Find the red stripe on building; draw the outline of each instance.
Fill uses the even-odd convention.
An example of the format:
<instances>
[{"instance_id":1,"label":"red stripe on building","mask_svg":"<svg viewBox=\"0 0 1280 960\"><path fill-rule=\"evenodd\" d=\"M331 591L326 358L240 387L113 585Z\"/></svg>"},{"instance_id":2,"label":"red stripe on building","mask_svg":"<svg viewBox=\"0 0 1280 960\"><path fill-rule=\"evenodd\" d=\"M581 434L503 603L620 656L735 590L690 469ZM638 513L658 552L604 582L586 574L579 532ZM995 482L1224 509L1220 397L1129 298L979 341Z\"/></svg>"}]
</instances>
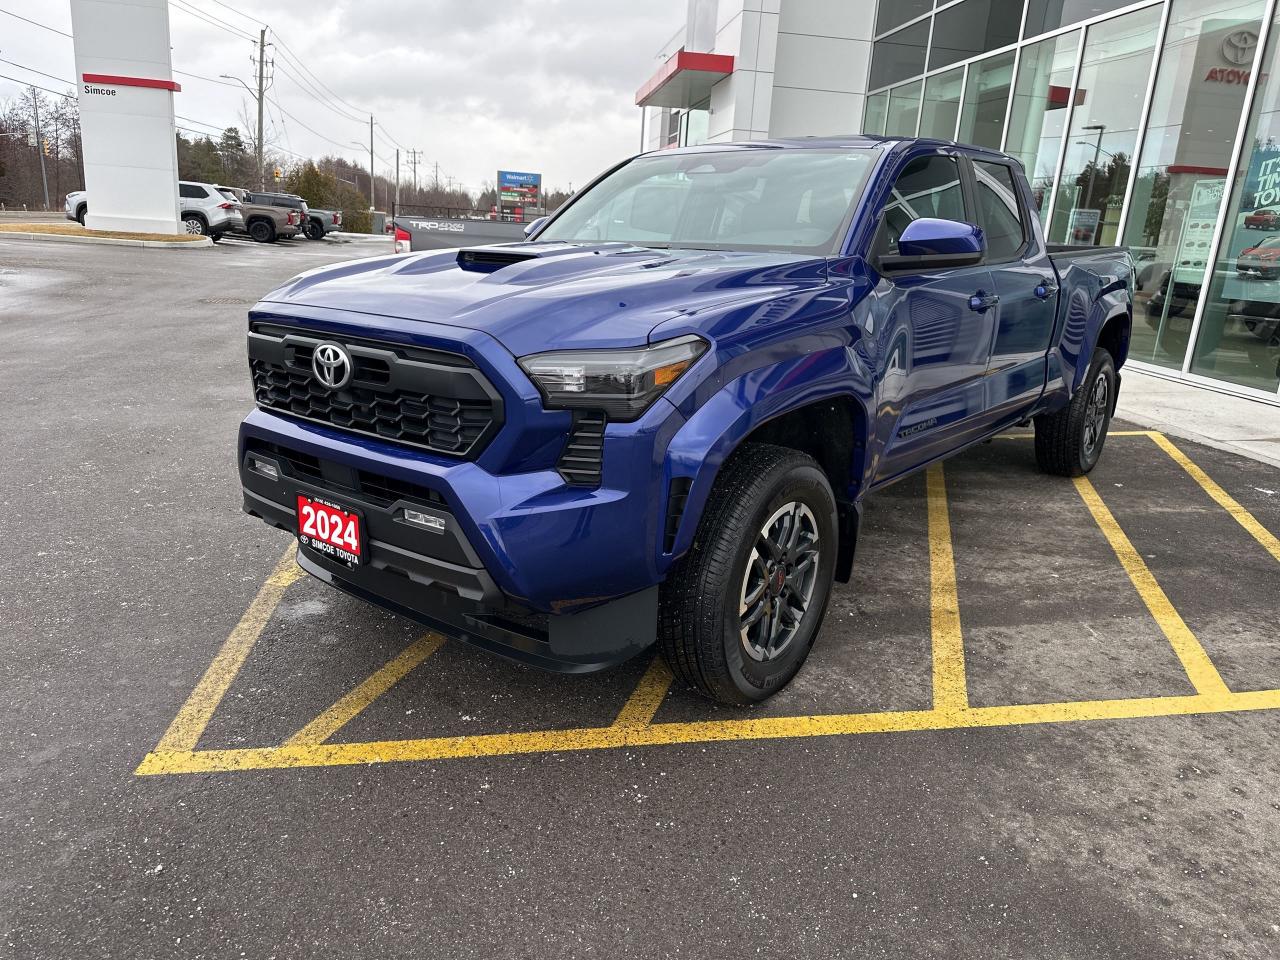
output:
<instances>
[{"instance_id":1,"label":"red stripe on building","mask_svg":"<svg viewBox=\"0 0 1280 960\"><path fill-rule=\"evenodd\" d=\"M99 83L118 86L128 86L169 90L175 92L181 92L181 86L176 81L156 79L85 73L81 76L85 83Z\"/></svg>"}]
</instances>

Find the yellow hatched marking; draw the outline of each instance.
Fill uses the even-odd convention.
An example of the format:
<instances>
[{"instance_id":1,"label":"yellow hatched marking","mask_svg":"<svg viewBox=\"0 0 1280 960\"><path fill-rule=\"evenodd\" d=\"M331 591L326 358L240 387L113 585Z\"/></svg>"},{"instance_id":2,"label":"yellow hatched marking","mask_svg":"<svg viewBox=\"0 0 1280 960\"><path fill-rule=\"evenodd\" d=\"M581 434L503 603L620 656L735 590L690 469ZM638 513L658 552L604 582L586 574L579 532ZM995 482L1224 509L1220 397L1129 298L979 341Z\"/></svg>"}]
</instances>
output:
<instances>
[{"instance_id":1,"label":"yellow hatched marking","mask_svg":"<svg viewBox=\"0 0 1280 960\"><path fill-rule=\"evenodd\" d=\"M933 702L935 710L948 712L968 709L967 683L952 540L946 494L945 476L941 464L935 464L927 470L928 530L931 579L931 625L933 668Z\"/></svg>"},{"instance_id":2,"label":"yellow hatched marking","mask_svg":"<svg viewBox=\"0 0 1280 960\"><path fill-rule=\"evenodd\" d=\"M1252 514L1230 495L1162 433L1152 432L1150 436L1154 442L1188 473L1210 497L1227 511L1233 519L1267 550L1273 558L1280 561L1280 540L1260 523Z\"/></svg>"},{"instance_id":3,"label":"yellow hatched marking","mask_svg":"<svg viewBox=\"0 0 1280 960\"><path fill-rule=\"evenodd\" d=\"M466 758L682 744L975 728L1087 721L1179 716L1280 709L1280 689L1208 696L1200 695L971 708L963 711L906 711L653 724L635 727L605 727L412 740L285 747L150 753L136 770L139 775L220 772Z\"/></svg>"},{"instance_id":4,"label":"yellow hatched marking","mask_svg":"<svg viewBox=\"0 0 1280 960\"><path fill-rule=\"evenodd\" d=\"M171 723L157 747L158 751L194 750L207 725L275 609L288 586L304 575L295 563L295 545L291 544L285 552L237 625L227 639L178 714Z\"/></svg>"},{"instance_id":5,"label":"yellow hatched marking","mask_svg":"<svg viewBox=\"0 0 1280 960\"><path fill-rule=\"evenodd\" d=\"M613 723L613 728L636 728L649 726L666 696L673 680L672 673L661 655L657 655L629 697Z\"/></svg>"},{"instance_id":6,"label":"yellow hatched marking","mask_svg":"<svg viewBox=\"0 0 1280 960\"><path fill-rule=\"evenodd\" d=\"M285 742L286 746L313 745L324 743L378 698L434 653L446 641L442 635L427 633L337 701Z\"/></svg>"},{"instance_id":7,"label":"yellow hatched marking","mask_svg":"<svg viewBox=\"0 0 1280 960\"><path fill-rule=\"evenodd\" d=\"M1179 657L1190 680L1198 692L1207 696L1229 695L1229 691L1203 647L1188 627L1087 477L1077 477L1074 481L1077 490L1118 558L1143 601Z\"/></svg>"}]
</instances>

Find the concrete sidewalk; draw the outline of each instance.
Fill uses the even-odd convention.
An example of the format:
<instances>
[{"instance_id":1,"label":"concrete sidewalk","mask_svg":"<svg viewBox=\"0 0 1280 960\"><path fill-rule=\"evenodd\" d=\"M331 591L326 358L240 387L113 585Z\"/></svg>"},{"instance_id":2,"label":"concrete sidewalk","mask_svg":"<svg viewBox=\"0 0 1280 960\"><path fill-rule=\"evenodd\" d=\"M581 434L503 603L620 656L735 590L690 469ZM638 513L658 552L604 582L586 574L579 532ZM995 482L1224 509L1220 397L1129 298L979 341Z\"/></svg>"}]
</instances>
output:
<instances>
[{"instance_id":1,"label":"concrete sidewalk","mask_svg":"<svg viewBox=\"0 0 1280 960\"><path fill-rule=\"evenodd\" d=\"M1164 378L1127 366L1122 372L1123 382L1117 409L1117 417L1178 437L1198 442L1280 467L1280 406L1233 396L1210 389Z\"/></svg>"}]
</instances>

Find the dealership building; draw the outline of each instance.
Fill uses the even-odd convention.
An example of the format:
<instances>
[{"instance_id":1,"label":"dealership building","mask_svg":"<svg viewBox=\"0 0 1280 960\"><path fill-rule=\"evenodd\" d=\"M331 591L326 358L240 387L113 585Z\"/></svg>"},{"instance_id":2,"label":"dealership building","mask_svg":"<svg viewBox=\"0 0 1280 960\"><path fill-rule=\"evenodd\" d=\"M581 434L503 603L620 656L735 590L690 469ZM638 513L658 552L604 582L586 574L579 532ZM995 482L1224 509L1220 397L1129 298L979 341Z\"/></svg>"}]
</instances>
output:
<instances>
[{"instance_id":1,"label":"dealership building","mask_svg":"<svg viewBox=\"0 0 1280 960\"><path fill-rule=\"evenodd\" d=\"M1003 150L1022 160L1049 241L1130 247L1139 272L1130 360L1150 372L1280 405L1280 8L1278 0L938 0L796 0L689 0L688 12L637 94L645 150L735 140L858 132L953 139Z\"/></svg>"}]
</instances>

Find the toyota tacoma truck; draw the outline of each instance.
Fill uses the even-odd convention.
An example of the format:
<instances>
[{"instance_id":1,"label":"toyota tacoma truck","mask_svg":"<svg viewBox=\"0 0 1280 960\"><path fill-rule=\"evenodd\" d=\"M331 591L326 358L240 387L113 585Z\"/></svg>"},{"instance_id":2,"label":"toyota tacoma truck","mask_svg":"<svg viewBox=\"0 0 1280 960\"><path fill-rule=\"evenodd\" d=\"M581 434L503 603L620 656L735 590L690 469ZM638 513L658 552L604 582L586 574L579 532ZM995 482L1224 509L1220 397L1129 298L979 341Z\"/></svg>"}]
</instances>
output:
<instances>
[{"instance_id":1,"label":"toyota tacoma truck","mask_svg":"<svg viewBox=\"0 0 1280 960\"><path fill-rule=\"evenodd\" d=\"M746 705L776 693L797 673L818 636L834 582L849 580L864 502L874 491L1015 425L1034 423L1037 463L1048 473L1077 477L1092 469L1102 454L1131 334L1133 263L1120 248L1047 248L1030 189L1018 161L1000 153L936 140L841 137L710 145L639 155L609 170L519 242L356 260L306 272L268 294L248 314L248 356L256 405L239 430L243 509L298 538L298 564L318 580L478 646L552 671L583 672L610 667L657 645L678 678L717 702Z\"/></svg>"}]
</instances>

